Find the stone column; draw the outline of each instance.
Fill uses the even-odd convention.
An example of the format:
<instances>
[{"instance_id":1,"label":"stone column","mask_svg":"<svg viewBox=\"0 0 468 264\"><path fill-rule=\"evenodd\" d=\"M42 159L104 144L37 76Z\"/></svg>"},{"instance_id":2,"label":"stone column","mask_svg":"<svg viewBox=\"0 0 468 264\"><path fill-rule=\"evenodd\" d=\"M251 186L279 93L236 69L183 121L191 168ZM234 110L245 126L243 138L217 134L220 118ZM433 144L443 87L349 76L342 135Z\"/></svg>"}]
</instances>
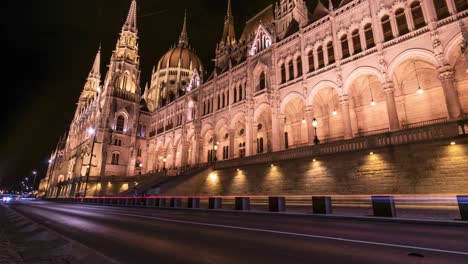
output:
<instances>
[{"instance_id":1,"label":"stone column","mask_svg":"<svg viewBox=\"0 0 468 264\"><path fill-rule=\"evenodd\" d=\"M439 73L438 78L441 82L444 94L449 119L451 120L460 118L463 116L463 112L454 83L453 76L453 71L448 67L442 67L438 69Z\"/></svg>"},{"instance_id":2,"label":"stone column","mask_svg":"<svg viewBox=\"0 0 468 264\"><path fill-rule=\"evenodd\" d=\"M246 117L245 132L245 141L246 145L245 149L246 153L246 156L250 156L253 155L254 151L253 153L253 128L252 124L253 122L250 117Z\"/></svg>"},{"instance_id":3,"label":"stone column","mask_svg":"<svg viewBox=\"0 0 468 264\"><path fill-rule=\"evenodd\" d=\"M398 130L401 128L398 116L395 99L394 92L394 87L393 82L388 82L383 85L383 86L385 94L387 110L388 114L390 129L391 131Z\"/></svg>"},{"instance_id":4,"label":"stone column","mask_svg":"<svg viewBox=\"0 0 468 264\"><path fill-rule=\"evenodd\" d=\"M233 129L229 129L229 157L227 158L231 159L234 158L235 138L235 130Z\"/></svg>"},{"instance_id":5,"label":"stone column","mask_svg":"<svg viewBox=\"0 0 468 264\"><path fill-rule=\"evenodd\" d=\"M340 99L341 112L341 116L343 124L344 135L344 139L349 139L353 137L353 133L351 123L350 113L349 106L349 96L347 95L342 95L344 96L340 96L339 101Z\"/></svg>"},{"instance_id":6,"label":"stone column","mask_svg":"<svg viewBox=\"0 0 468 264\"><path fill-rule=\"evenodd\" d=\"M405 9L405 15L407 20L408 28L410 32L415 30L415 26L413 18L411 11L411 10L412 9L409 8Z\"/></svg>"},{"instance_id":7,"label":"stone column","mask_svg":"<svg viewBox=\"0 0 468 264\"><path fill-rule=\"evenodd\" d=\"M284 114L280 114L279 117L279 125L280 145L281 150L284 150L286 148L285 145L285 135L284 137L285 129L285 116Z\"/></svg>"},{"instance_id":8,"label":"stone column","mask_svg":"<svg viewBox=\"0 0 468 264\"><path fill-rule=\"evenodd\" d=\"M195 131L194 137L195 145L193 150L191 151L193 152L192 155L194 155L194 164L199 164L200 162L200 155L201 157L200 148L200 134L196 132Z\"/></svg>"},{"instance_id":9,"label":"stone column","mask_svg":"<svg viewBox=\"0 0 468 264\"><path fill-rule=\"evenodd\" d=\"M181 156L181 167L185 167L187 165L188 161L188 156L190 153L188 152L189 148L189 144L183 140L182 150L180 154Z\"/></svg>"},{"instance_id":10,"label":"stone column","mask_svg":"<svg viewBox=\"0 0 468 264\"><path fill-rule=\"evenodd\" d=\"M313 111L311 107L306 107L306 112L305 110L306 118L306 123L308 135L308 143L309 145L313 145L314 143L314 136L315 138L314 128L312 124L314 116L314 115Z\"/></svg>"},{"instance_id":11,"label":"stone column","mask_svg":"<svg viewBox=\"0 0 468 264\"><path fill-rule=\"evenodd\" d=\"M272 150L275 151L279 151L282 149L281 146L281 139L280 124L279 109L277 108L272 108Z\"/></svg>"}]
</instances>

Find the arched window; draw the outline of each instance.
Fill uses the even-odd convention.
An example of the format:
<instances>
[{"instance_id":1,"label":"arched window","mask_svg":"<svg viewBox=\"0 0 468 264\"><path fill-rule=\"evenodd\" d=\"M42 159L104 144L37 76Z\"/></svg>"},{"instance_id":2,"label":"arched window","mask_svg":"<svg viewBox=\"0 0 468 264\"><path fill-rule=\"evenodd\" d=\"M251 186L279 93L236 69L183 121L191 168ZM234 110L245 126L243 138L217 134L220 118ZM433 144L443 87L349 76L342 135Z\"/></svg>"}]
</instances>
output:
<instances>
[{"instance_id":1,"label":"arched window","mask_svg":"<svg viewBox=\"0 0 468 264\"><path fill-rule=\"evenodd\" d=\"M221 106L221 98L219 94L218 93L217 100L217 109L219 110Z\"/></svg>"},{"instance_id":2,"label":"arched window","mask_svg":"<svg viewBox=\"0 0 468 264\"><path fill-rule=\"evenodd\" d=\"M234 88L233 90L234 94L234 98L233 99L235 104L237 101L237 88Z\"/></svg>"},{"instance_id":3,"label":"arched window","mask_svg":"<svg viewBox=\"0 0 468 264\"><path fill-rule=\"evenodd\" d=\"M222 98L222 108L226 107L225 106L225 100L226 96L225 93L223 93Z\"/></svg>"},{"instance_id":4,"label":"arched window","mask_svg":"<svg viewBox=\"0 0 468 264\"><path fill-rule=\"evenodd\" d=\"M125 118L121 115L119 115L117 119L116 126L116 131L121 132L125 131L124 130L125 122Z\"/></svg>"},{"instance_id":5,"label":"arched window","mask_svg":"<svg viewBox=\"0 0 468 264\"><path fill-rule=\"evenodd\" d=\"M284 134L285 148L286 149L290 148L289 147L289 145L288 132L285 132Z\"/></svg>"},{"instance_id":6,"label":"arched window","mask_svg":"<svg viewBox=\"0 0 468 264\"><path fill-rule=\"evenodd\" d=\"M375 46L375 43L373 34L372 25L369 23L364 26L364 30L366 41L366 45L367 49L369 49Z\"/></svg>"},{"instance_id":7,"label":"arched window","mask_svg":"<svg viewBox=\"0 0 468 264\"><path fill-rule=\"evenodd\" d=\"M300 75L301 77L303 72L302 65L302 60L300 56L296 58L297 75L299 77Z\"/></svg>"},{"instance_id":8,"label":"arched window","mask_svg":"<svg viewBox=\"0 0 468 264\"><path fill-rule=\"evenodd\" d=\"M414 23L415 29L418 29L425 26L426 25L422 9L420 2L416 1L411 4L411 10L412 16Z\"/></svg>"},{"instance_id":9,"label":"arched window","mask_svg":"<svg viewBox=\"0 0 468 264\"><path fill-rule=\"evenodd\" d=\"M294 79L294 71L293 62L291 59L288 63L288 65L289 79L287 80L291 80Z\"/></svg>"},{"instance_id":10,"label":"arched window","mask_svg":"<svg viewBox=\"0 0 468 264\"><path fill-rule=\"evenodd\" d=\"M390 17L387 15L383 17L382 16L381 23L384 36L384 41L388 41L393 39L394 36L393 35L391 23L390 21Z\"/></svg>"},{"instance_id":11,"label":"arched window","mask_svg":"<svg viewBox=\"0 0 468 264\"><path fill-rule=\"evenodd\" d=\"M118 165L119 163L120 154L118 153L113 153L112 155L112 159L111 164L114 165Z\"/></svg>"},{"instance_id":12,"label":"arched window","mask_svg":"<svg viewBox=\"0 0 468 264\"><path fill-rule=\"evenodd\" d=\"M331 42L328 42L327 47L328 59L328 63L329 65L335 63L335 56L334 51L333 42L329 41Z\"/></svg>"},{"instance_id":13,"label":"arched window","mask_svg":"<svg viewBox=\"0 0 468 264\"><path fill-rule=\"evenodd\" d=\"M311 72L315 70L314 63L314 57L313 50L310 50L308 54L308 60L309 72Z\"/></svg>"},{"instance_id":14,"label":"arched window","mask_svg":"<svg viewBox=\"0 0 468 264\"><path fill-rule=\"evenodd\" d=\"M259 79L259 90L262 90L266 88L266 77L264 72L261 72Z\"/></svg>"},{"instance_id":15,"label":"arched window","mask_svg":"<svg viewBox=\"0 0 468 264\"><path fill-rule=\"evenodd\" d=\"M318 69L323 68L325 64L324 65L324 60L323 47L321 46L319 46L317 50L318 62Z\"/></svg>"},{"instance_id":16,"label":"arched window","mask_svg":"<svg viewBox=\"0 0 468 264\"><path fill-rule=\"evenodd\" d=\"M286 81L286 71L285 64L282 64L280 68L281 70L281 83L285 83Z\"/></svg>"},{"instance_id":17,"label":"arched window","mask_svg":"<svg viewBox=\"0 0 468 264\"><path fill-rule=\"evenodd\" d=\"M243 100L243 88L241 84L239 87L239 94L238 92L239 96L239 101Z\"/></svg>"},{"instance_id":18,"label":"arched window","mask_svg":"<svg viewBox=\"0 0 468 264\"><path fill-rule=\"evenodd\" d=\"M343 35L340 39L342 49L343 59L348 58L350 55L349 45L347 37L347 35Z\"/></svg>"},{"instance_id":19,"label":"arched window","mask_svg":"<svg viewBox=\"0 0 468 264\"><path fill-rule=\"evenodd\" d=\"M446 18L450 15L448 7L446 0L433 0L434 6L436 11L437 17L440 20Z\"/></svg>"},{"instance_id":20,"label":"arched window","mask_svg":"<svg viewBox=\"0 0 468 264\"><path fill-rule=\"evenodd\" d=\"M354 51L354 54L360 53L362 51L362 47L360 37L359 31L360 30L356 29L352 32L352 39Z\"/></svg>"},{"instance_id":21,"label":"arched window","mask_svg":"<svg viewBox=\"0 0 468 264\"><path fill-rule=\"evenodd\" d=\"M455 0L455 5L458 12L464 11L464 10L468 9L468 2L465 0Z\"/></svg>"},{"instance_id":22,"label":"arched window","mask_svg":"<svg viewBox=\"0 0 468 264\"><path fill-rule=\"evenodd\" d=\"M396 19L399 35L401 36L405 34L409 33L409 30L407 21L405 11L402 7L395 12L395 15Z\"/></svg>"}]
</instances>

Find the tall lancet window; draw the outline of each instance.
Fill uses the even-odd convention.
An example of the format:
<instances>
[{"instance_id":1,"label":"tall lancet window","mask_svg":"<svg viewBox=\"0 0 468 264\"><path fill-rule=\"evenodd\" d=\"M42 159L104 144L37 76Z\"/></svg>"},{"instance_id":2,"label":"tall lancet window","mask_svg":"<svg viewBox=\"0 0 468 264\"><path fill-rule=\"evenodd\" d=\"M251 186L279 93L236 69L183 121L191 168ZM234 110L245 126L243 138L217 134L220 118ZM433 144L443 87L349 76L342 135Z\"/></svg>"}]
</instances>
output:
<instances>
[{"instance_id":1,"label":"tall lancet window","mask_svg":"<svg viewBox=\"0 0 468 264\"><path fill-rule=\"evenodd\" d=\"M405 12L403 8L399 9L395 12L395 15L397 23L398 31L400 36L405 34L409 33L409 30Z\"/></svg>"},{"instance_id":2,"label":"tall lancet window","mask_svg":"<svg viewBox=\"0 0 468 264\"><path fill-rule=\"evenodd\" d=\"M262 90L266 88L266 77L264 72L261 72L260 76L259 77L259 90Z\"/></svg>"},{"instance_id":3,"label":"tall lancet window","mask_svg":"<svg viewBox=\"0 0 468 264\"><path fill-rule=\"evenodd\" d=\"M121 115L119 115L117 119L116 126L116 131L120 132L124 132L125 120L125 118Z\"/></svg>"},{"instance_id":4,"label":"tall lancet window","mask_svg":"<svg viewBox=\"0 0 468 264\"><path fill-rule=\"evenodd\" d=\"M425 26L426 25L422 9L421 5L419 1L416 1L411 4L411 11L414 23L416 29L418 29ZM462 0L464 1L466 0Z\"/></svg>"}]
</instances>

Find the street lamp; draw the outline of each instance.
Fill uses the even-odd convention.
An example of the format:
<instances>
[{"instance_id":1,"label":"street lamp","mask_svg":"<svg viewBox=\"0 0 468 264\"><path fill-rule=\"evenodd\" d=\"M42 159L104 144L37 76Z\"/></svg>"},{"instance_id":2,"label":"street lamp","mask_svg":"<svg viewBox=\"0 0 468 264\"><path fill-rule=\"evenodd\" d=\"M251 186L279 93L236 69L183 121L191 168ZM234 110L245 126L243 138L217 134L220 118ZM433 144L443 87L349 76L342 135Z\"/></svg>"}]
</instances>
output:
<instances>
[{"instance_id":1,"label":"street lamp","mask_svg":"<svg viewBox=\"0 0 468 264\"><path fill-rule=\"evenodd\" d=\"M165 156L163 159L163 169L165 172L166 168L166 163L167 159Z\"/></svg>"},{"instance_id":2,"label":"street lamp","mask_svg":"<svg viewBox=\"0 0 468 264\"><path fill-rule=\"evenodd\" d=\"M313 118L312 124L314 128L315 135L314 140L314 144L316 144L316 145L320 143L320 142L317 135L317 130L318 122L316 118Z\"/></svg>"},{"instance_id":3,"label":"street lamp","mask_svg":"<svg viewBox=\"0 0 468 264\"><path fill-rule=\"evenodd\" d=\"M216 155L218 147L218 143L217 142L214 146L214 150L213 159L215 163L217 160L217 155Z\"/></svg>"},{"instance_id":4,"label":"street lamp","mask_svg":"<svg viewBox=\"0 0 468 264\"><path fill-rule=\"evenodd\" d=\"M94 155L94 147L96 140L96 132L94 128L90 127L87 131L87 132L89 136L93 136L91 150L90 157L88 165L86 165L86 180L85 184L84 197L86 197L87 193L88 183L89 179L90 169L92 165L92 159Z\"/></svg>"},{"instance_id":5,"label":"street lamp","mask_svg":"<svg viewBox=\"0 0 468 264\"><path fill-rule=\"evenodd\" d=\"M35 185L35 182L37 174L37 172L35 171L32 172L34 176L32 187L32 190L34 194Z\"/></svg>"}]
</instances>

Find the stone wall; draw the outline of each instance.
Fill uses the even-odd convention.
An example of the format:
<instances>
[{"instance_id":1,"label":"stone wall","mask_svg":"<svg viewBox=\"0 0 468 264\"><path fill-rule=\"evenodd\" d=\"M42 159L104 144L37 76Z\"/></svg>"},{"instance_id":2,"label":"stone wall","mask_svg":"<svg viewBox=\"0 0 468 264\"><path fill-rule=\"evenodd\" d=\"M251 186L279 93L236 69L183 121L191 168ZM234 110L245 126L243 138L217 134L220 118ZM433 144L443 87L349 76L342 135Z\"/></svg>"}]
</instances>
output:
<instances>
[{"instance_id":1,"label":"stone wall","mask_svg":"<svg viewBox=\"0 0 468 264\"><path fill-rule=\"evenodd\" d=\"M161 186L161 193L167 195L268 195L291 194L421 194L452 194L468 193L468 138L456 140L457 145L450 145L450 141L444 140L427 143L421 143L404 145L371 150L375 153L371 156L369 151L335 154L327 156L316 157L316 162L312 158L292 160L273 164L261 164L240 168L234 168L215 171L208 170L191 177L180 178Z\"/></svg>"}]
</instances>

